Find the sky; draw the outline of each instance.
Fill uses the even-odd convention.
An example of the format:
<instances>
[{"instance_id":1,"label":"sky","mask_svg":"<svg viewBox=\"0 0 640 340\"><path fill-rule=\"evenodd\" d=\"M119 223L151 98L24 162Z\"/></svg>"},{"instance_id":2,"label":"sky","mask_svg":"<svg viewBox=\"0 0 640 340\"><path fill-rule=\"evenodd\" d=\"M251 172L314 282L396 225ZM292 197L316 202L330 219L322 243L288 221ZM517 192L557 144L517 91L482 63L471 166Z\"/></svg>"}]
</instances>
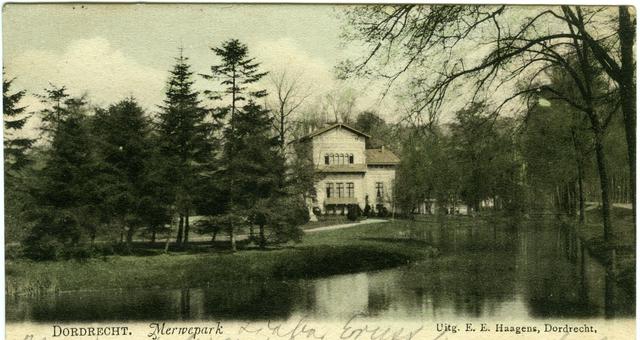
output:
<instances>
[{"instance_id":1,"label":"sky","mask_svg":"<svg viewBox=\"0 0 640 340\"><path fill-rule=\"evenodd\" d=\"M189 59L194 73L206 73L210 67L218 61L210 49L231 38L236 38L248 45L250 55L262 64L262 69L268 71L283 70L300 75L301 79L312 92L319 95L340 88L355 87L358 94L358 109L381 108L378 91L373 91L363 82L342 83L334 78L334 65L358 52L357 47L346 45L340 40L341 22L338 14L341 6L329 5L155 4L6 4L3 8L3 63L7 77L16 77L13 89L25 89L29 94L23 102L32 112L42 107L34 94L42 93L49 83L66 86L74 96L86 92L93 104L104 106L133 95L147 111L154 111L163 98L163 90L170 70L181 46ZM208 81L196 76L196 88L203 89L215 87ZM30 119L29 130L38 125L37 119Z\"/></svg>"},{"instance_id":2,"label":"sky","mask_svg":"<svg viewBox=\"0 0 640 340\"><path fill-rule=\"evenodd\" d=\"M390 123L403 117L403 103L396 103L394 94L403 94L403 83L399 82L389 96L381 99L383 84L361 80L337 81L334 68L341 61L362 57L368 51L352 42L346 43L341 38L343 24L340 14L344 9L342 5L286 4L87 4L21 4L3 5L3 63L7 77L16 77L14 89L24 89L29 93L22 103L34 113L43 107L34 94L41 94L50 84L66 86L73 95L87 94L91 103L103 107L130 96L134 96L150 114L162 103L167 77L181 46L190 61L194 73L208 73L210 66L220 62L210 48L219 46L228 39L235 38L248 45L250 55L262 64L262 70L275 74L282 70L300 77L300 87L312 94L307 100L306 112L317 111L320 98L327 93L356 93L356 113L366 110L376 111ZM464 82L448 90L446 103L438 113L442 122L453 117L454 112L468 104L473 91L471 82ZM492 47L472 39L467 39L457 47L455 58L464 59L467 65L478 63ZM505 14L508 26L519 27L525 19L541 10L536 6L515 6ZM420 70L422 76L437 77L441 65L453 57L445 53L430 56L431 64ZM498 103L511 95L516 80L488 94ZM195 76L196 88L200 90L220 88L214 83ZM37 134L38 118L36 114L27 125L27 134ZM521 104L515 101L510 104L511 115L520 112ZM554 22L540 29L555 30ZM263 87L271 90L267 78Z\"/></svg>"}]
</instances>

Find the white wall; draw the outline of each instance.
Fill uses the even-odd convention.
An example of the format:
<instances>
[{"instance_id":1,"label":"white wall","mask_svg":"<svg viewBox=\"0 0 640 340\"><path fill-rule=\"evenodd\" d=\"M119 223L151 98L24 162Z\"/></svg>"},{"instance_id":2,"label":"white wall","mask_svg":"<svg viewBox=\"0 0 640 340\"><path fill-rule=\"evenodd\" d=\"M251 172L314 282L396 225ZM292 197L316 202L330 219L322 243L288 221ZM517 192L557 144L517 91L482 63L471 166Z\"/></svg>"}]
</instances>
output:
<instances>
[{"instance_id":1,"label":"white wall","mask_svg":"<svg viewBox=\"0 0 640 340\"><path fill-rule=\"evenodd\" d=\"M334 193L336 193L335 187L335 183L340 182L345 183L345 194L346 192L346 182L354 182L354 196L356 199L358 204L363 208L365 204L365 185L363 173L342 173L338 174L325 174L321 180L317 182L315 186L316 190L318 203L322 211L324 212L324 202L326 198L326 182L334 182Z\"/></svg>"},{"instance_id":2,"label":"white wall","mask_svg":"<svg viewBox=\"0 0 640 340\"><path fill-rule=\"evenodd\" d=\"M334 129L317 136L313 137L313 150L312 148L314 164L319 165L324 165L324 155L327 153L354 153L354 164L365 164L365 138L352 132L349 130L338 127Z\"/></svg>"},{"instance_id":3,"label":"white wall","mask_svg":"<svg viewBox=\"0 0 640 340\"><path fill-rule=\"evenodd\" d=\"M388 167L380 168L369 166L365 178L366 192L369 196L369 202L375 210L376 200L376 189L375 185L377 181L383 183L384 206L391 211L392 207L393 187L395 179L395 167Z\"/></svg>"},{"instance_id":4,"label":"white wall","mask_svg":"<svg viewBox=\"0 0 640 340\"><path fill-rule=\"evenodd\" d=\"M332 173L324 174L323 178L315 184L317 203L324 213L324 202L326 198L326 183L331 182L335 183L340 182L345 183L345 192L347 182L354 182L354 195L360 207L364 209L365 205L365 196L369 195L369 203L375 209L376 201L376 196L375 183L380 182L384 183L384 204L390 212L392 208L392 202L393 186L395 178L395 167L378 168L369 166L366 173ZM366 164L365 147L365 138L347 129L338 127L334 129L313 137L312 146L313 161L316 166L324 166L324 157L326 153L352 153L354 156L354 164ZM344 165L348 165L348 160L346 160Z\"/></svg>"}]
</instances>

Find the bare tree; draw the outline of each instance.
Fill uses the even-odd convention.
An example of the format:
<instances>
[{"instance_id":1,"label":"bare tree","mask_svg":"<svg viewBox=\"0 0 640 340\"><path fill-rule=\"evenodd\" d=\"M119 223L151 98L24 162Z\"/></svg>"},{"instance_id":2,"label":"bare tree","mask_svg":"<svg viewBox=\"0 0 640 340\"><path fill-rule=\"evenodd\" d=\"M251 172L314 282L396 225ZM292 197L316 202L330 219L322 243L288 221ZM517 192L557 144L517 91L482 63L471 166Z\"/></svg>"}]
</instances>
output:
<instances>
[{"instance_id":1,"label":"bare tree","mask_svg":"<svg viewBox=\"0 0 640 340\"><path fill-rule=\"evenodd\" d=\"M275 97L269 104L273 118L273 127L278 135L281 151L284 155L287 138L289 134L294 127L291 121L293 114L299 110L311 94L310 88L301 82L302 73L292 74L285 69L279 71L270 73L269 80L274 89L273 93Z\"/></svg>"},{"instance_id":2,"label":"bare tree","mask_svg":"<svg viewBox=\"0 0 640 340\"><path fill-rule=\"evenodd\" d=\"M354 89L350 88L336 88L323 96L321 104L322 110L330 121L332 118L335 123L342 123L349 124L352 122L356 105L357 97Z\"/></svg>"},{"instance_id":3,"label":"bare tree","mask_svg":"<svg viewBox=\"0 0 640 340\"><path fill-rule=\"evenodd\" d=\"M601 95L595 91L597 69L590 60L598 60L601 68L612 78L609 70L615 62L606 57L615 51L616 39L625 24L632 27L633 23L621 19L620 27L607 30L605 22L616 16L611 7L582 9L578 6L547 7L540 9L501 6L457 5L424 6L418 5L353 7L346 15L353 30L344 35L348 38L361 40L370 45L370 51L362 60L346 62L342 65L343 75L387 79L388 89L402 75L409 74L410 87L414 92L415 112L425 112L430 115L437 115L451 98L451 91L465 86L470 95L469 103L498 92L509 94L497 102L494 117L508 103L517 98L533 98L533 94L543 90L583 112L588 118L596 138L596 153L600 175L605 238L610 239L612 232L608 209L608 182L602 136L621 100L636 100L631 94L624 95L619 84L609 82L607 92ZM562 68L575 84L578 94L550 87L544 72L554 68ZM599 104L608 100L612 109L604 113ZM586 30L599 28L597 38L591 37ZM619 93L619 100L611 101L613 90ZM621 10L621 18L629 11ZM453 95L460 95L460 91L453 91Z\"/></svg>"}]
</instances>

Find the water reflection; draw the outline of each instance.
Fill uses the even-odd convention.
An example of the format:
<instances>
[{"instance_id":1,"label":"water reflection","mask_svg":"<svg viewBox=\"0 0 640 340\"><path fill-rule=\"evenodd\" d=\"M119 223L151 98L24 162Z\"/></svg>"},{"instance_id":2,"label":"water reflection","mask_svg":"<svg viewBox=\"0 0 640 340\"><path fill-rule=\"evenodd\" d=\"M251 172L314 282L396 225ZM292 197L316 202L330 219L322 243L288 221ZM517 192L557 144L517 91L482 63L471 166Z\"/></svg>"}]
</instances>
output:
<instances>
[{"instance_id":1,"label":"water reflection","mask_svg":"<svg viewBox=\"0 0 640 340\"><path fill-rule=\"evenodd\" d=\"M443 251L440 257L394 269L289 282L247 283L234 282L204 289L198 288L171 290L152 289L99 292L71 292L31 299L27 298L11 298L7 300L7 320L12 321L24 320L45 321L224 319L286 319L296 316L324 319L344 319L361 312L388 318L445 319L449 317L519 319L528 318L569 317L633 316L635 308L633 299L607 276L607 269L592 257L572 231L540 224L523 227L471 226L464 227L416 226L413 236L438 246Z\"/></svg>"}]
</instances>

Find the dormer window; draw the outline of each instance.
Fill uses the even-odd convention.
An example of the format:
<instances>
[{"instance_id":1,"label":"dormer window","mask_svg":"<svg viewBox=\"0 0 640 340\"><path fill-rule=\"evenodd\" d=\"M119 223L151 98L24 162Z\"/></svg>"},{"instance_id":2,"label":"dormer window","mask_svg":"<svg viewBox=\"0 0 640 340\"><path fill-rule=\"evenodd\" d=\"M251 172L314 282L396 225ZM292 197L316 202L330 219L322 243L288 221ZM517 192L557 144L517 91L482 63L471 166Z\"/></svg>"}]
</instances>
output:
<instances>
[{"instance_id":1,"label":"dormer window","mask_svg":"<svg viewBox=\"0 0 640 340\"><path fill-rule=\"evenodd\" d=\"M328 154L325 154L324 159L325 165L329 165L330 163L330 159Z\"/></svg>"},{"instance_id":2,"label":"dormer window","mask_svg":"<svg viewBox=\"0 0 640 340\"><path fill-rule=\"evenodd\" d=\"M349 164L353 164L354 162L354 156L353 154L349 154Z\"/></svg>"}]
</instances>

